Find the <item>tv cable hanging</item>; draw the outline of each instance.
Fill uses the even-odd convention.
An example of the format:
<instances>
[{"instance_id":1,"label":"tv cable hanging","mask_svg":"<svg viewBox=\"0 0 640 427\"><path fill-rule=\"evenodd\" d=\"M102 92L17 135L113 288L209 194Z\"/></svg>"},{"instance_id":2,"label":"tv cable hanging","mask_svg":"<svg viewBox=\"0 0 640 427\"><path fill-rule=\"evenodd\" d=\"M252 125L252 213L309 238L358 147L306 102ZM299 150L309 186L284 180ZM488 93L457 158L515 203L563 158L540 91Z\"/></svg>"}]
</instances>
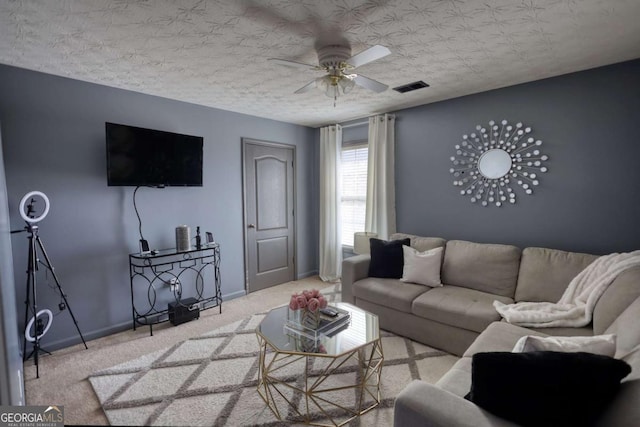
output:
<instances>
[{"instance_id":1,"label":"tv cable hanging","mask_svg":"<svg viewBox=\"0 0 640 427\"><path fill-rule=\"evenodd\" d=\"M136 202L136 194L138 190L142 187L137 185L133 193L133 204L134 208L138 221L139 226L138 227L139 234L140 238L139 243L140 241L140 254L147 254L151 252L149 246L148 241L143 237L142 230L142 222Z\"/></svg>"}]
</instances>

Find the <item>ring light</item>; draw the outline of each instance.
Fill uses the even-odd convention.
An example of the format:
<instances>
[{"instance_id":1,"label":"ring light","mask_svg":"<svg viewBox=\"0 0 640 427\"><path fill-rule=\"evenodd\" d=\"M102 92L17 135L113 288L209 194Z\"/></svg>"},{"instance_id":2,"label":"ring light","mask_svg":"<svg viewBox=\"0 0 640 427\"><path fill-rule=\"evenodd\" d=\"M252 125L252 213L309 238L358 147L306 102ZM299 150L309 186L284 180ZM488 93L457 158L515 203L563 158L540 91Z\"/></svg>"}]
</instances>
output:
<instances>
[{"instance_id":1,"label":"ring light","mask_svg":"<svg viewBox=\"0 0 640 427\"><path fill-rule=\"evenodd\" d=\"M47 215L49 211L50 205L49 199L43 192L37 191L33 191L26 194L22 199L20 203L20 212L21 216L26 222L31 223L35 223L40 221L44 219ZM25 212L25 205L33 196L38 196L42 198L45 204L44 210L40 216L33 218L29 217Z\"/></svg>"},{"instance_id":2,"label":"ring light","mask_svg":"<svg viewBox=\"0 0 640 427\"><path fill-rule=\"evenodd\" d=\"M48 331L51 326L53 319L53 315L50 309L44 309L37 312L36 316L32 317L27 326L25 330L25 338L30 342L34 342L36 338L32 336L30 331L37 317L39 317L43 314L46 314L48 316L48 320L47 324L41 334L38 335L36 330L37 339L41 339Z\"/></svg>"}]
</instances>

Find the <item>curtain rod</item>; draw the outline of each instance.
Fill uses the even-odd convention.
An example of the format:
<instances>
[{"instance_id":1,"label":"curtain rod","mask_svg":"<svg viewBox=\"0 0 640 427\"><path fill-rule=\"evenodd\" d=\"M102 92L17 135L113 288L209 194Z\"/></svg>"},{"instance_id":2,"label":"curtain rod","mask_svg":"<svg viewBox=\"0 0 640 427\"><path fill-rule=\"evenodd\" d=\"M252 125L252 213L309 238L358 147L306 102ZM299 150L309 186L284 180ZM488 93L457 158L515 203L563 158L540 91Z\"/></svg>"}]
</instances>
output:
<instances>
[{"instance_id":1,"label":"curtain rod","mask_svg":"<svg viewBox=\"0 0 640 427\"><path fill-rule=\"evenodd\" d=\"M367 120L364 121L353 123L346 125L342 125L342 129L347 128L359 126L368 125L369 121Z\"/></svg>"},{"instance_id":2,"label":"curtain rod","mask_svg":"<svg viewBox=\"0 0 640 427\"><path fill-rule=\"evenodd\" d=\"M365 120L345 125L341 125L342 128L347 128L359 126L368 125L369 121L368 119ZM395 118L395 115L391 114L388 114L389 118Z\"/></svg>"}]
</instances>

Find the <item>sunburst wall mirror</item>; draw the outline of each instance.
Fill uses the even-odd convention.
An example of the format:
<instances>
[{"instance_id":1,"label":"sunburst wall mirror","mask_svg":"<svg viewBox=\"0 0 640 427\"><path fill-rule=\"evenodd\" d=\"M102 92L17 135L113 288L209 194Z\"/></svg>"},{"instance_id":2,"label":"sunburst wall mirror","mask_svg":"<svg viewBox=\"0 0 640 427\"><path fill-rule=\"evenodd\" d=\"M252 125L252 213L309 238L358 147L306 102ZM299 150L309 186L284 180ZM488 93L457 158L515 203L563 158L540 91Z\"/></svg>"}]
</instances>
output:
<instances>
[{"instance_id":1,"label":"sunburst wall mirror","mask_svg":"<svg viewBox=\"0 0 640 427\"><path fill-rule=\"evenodd\" d=\"M477 124L475 132L463 135L461 144L455 145L456 155L450 158L453 164L450 172L455 177L454 186L460 187L460 194L469 197L472 203L478 203L483 206L501 206L508 203L513 204L517 201L514 187L518 186L528 195L533 194L533 187L539 186L539 173L546 173L548 169L545 163L550 157L541 153L542 141L531 136L532 128L524 126L521 122L511 125L506 120L502 120L499 125L492 120L487 128Z\"/></svg>"}]
</instances>

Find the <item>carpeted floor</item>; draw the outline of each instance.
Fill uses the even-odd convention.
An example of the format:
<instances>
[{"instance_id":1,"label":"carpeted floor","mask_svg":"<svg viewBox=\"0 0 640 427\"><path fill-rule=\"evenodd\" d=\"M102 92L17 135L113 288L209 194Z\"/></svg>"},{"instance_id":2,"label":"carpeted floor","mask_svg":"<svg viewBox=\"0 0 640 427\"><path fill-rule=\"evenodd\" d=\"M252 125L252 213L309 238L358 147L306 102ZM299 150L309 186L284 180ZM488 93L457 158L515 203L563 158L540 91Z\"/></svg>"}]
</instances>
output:
<instances>
[{"instance_id":1,"label":"carpeted floor","mask_svg":"<svg viewBox=\"0 0 640 427\"><path fill-rule=\"evenodd\" d=\"M168 348L94 374L90 379L111 425L160 425L183 426L218 425L222 426L273 425L278 423L271 411L267 409L256 391L258 368L257 342L254 330L265 314L258 314ZM437 350L386 332L382 340L385 357L381 383L383 400L379 408L364 416L359 425L372 426L388 426L392 424L392 409L395 395L414 377L431 381L437 380L451 365L455 358ZM342 366L340 374L330 378L336 381L333 387L354 383L358 365ZM356 393L345 393L341 400L342 405L351 407ZM330 424L317 410L317 422ZM289 417L294 418L295 414L290 410Z\"/></svg>"},{"instance_id":2,"label":"carpeted floor","mask_svg":"<svg viewBox=\"0 0 640 427\"><path fill-rule=\"evenodd\" d=\"M154 337L149 337L147 328L121 333L89 342L89 351L77 346L57 352L41 359L41 379L35 379L32 366L25 366L27 404L64 404L66 424L169 425L273 425L277 422L256 392L257 372L257 341L253 330L260 320L265 309L281 305L292 291L326 287L316 277L278 286L227 302L223 306L223 315L209 309L199 320L175 327L166 324L154 329ZM435 383L455 362L457 358L403 338L384 332L383 345L385 356L382 385L383 402L379 407L351 425L392 425L393 399L413 377ZM334 288L322 292L339 296Z\"/></svg>"}]
</instances>

